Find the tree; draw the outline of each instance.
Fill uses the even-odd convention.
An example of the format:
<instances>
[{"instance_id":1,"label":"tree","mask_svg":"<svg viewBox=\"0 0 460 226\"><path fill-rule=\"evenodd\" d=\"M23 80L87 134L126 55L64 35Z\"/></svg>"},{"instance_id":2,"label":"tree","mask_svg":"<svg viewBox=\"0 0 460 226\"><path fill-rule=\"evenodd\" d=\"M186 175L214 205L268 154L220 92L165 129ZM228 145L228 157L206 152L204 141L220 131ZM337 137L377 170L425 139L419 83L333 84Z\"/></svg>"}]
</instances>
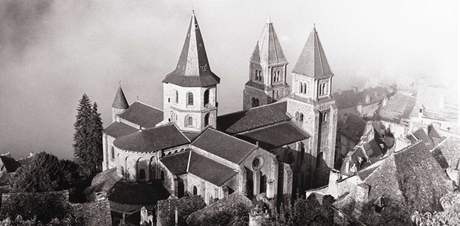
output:
<instances>
[{"instance_id":1,"label":"tree","mask_svg":"<svg viewBox=\"0 0 460 226\"><path fill-rule=\"evenodd\" d=\"M74 155L78 164L89 170L90 174L93 175L101 171L102 159L102 122L99 114L97 110L97 104L91 105L90 100L86 94L83 94L77 109L76 121L74 124L75 130L74 139L74 143L73 145L75 150Z\"/></svg>"}]
</instances>

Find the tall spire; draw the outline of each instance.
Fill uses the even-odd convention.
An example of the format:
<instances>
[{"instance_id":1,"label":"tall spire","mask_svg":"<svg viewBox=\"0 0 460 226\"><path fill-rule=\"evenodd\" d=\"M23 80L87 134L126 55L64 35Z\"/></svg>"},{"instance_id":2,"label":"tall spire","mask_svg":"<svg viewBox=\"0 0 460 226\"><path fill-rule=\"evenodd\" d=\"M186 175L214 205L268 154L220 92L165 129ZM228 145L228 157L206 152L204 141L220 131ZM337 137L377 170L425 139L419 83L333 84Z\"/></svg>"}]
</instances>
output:
<instances>
[{"instance_id":1,"label":"tall spire","mask_svg":"<svg viewBox=\"0 0 460 226\"><path fill-rule=\"evenodd\" d=\"M120 84L117 90L112 106L113 108L122 109L128 109L129 105L127 101L124 93L122 89L121 84Z\"/></svg>"},{"instance_id":2,"label":"tall spire","mask_svg":"<svg viewBox=\"0 0 460 226\"><path fill-rule=\"evenodd\" d=\"M333 74L330 68L325 54L321 43L318 36L315 25L314 26L313 30L310 34L307 41L297 62L293 70L294 73L316 78L325 78L333 75Z\"/></svg>"},{"instance_id":3,"label":"tall spire","mask_svg":"<svg viewBox=\"0 0 460 226\"><path fill-rule=\"evenodd\" d=\"M172 83L181 86L191 87L200 86L212 86L218 84L220 80L211 70L208 60L202 36L194 11L192 11L192 15L184 44L175 70L167 75L163 82L168 83Z\"/></svg>"},{"instance_id":4,"label":"tall spire","mask_svg":"<svg viewBox=\"0 0 460 226\"><path fill-rule=\"evenodd\" d=\"M251 58L251 62L256 63L267 65L280 64L287 63L287 61L282 50L281 46L276 33L272 22L271 21L270 17L269 17L261 35L260 39L258 41L254 50Z\"/></svg>"}]
</instances>

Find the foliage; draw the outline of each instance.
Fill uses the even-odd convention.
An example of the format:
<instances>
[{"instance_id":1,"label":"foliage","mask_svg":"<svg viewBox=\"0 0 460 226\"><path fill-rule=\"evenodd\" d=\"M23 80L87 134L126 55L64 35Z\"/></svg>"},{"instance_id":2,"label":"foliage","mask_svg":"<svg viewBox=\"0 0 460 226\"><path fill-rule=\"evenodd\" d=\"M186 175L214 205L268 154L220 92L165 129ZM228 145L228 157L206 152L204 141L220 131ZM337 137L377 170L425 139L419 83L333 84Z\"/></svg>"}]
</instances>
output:
<instances>
[{"instance_id":1,"label":"foliage","mask_svg":"<svg viewBox=\"0 0 460 226\"><path fill-rule=\"evenodd\" d=\"M460 193L456 192L457 193L450 193L446 195L441 198L441 202L444 208L444 211L431 213L430 212L420 213L416 210L411 217L412 222L419 226L457 225L460 225Z\"/></svg>"},{"instance_id":2,"label":"foliage","mask_svg":"<svg viewBox=\"0 0 460 226\"><path fill-rule=\"evenodd\" d=\"M91 175L94 175L101 171L103 153L102 152L102 121L95 102L92 106L89 97L84 93L77 109L76 121L74 124L75 129L74 140L74 153L77 163L89 170Z\"/></svg>"},{"instance_id":3,"label":"foliage","mask_svg":"<svg viewBox=\"0 0 460 226\"><path fill-rule=\"evenodd\" d=\"M80 167L72 161L66 160L60 160L55 156L44 152L40 152L33 157L29 164L25 164L19 168L11 179L10 183L12 192L43 192L60 190L72 188L82 181L84 175Z\"/></svg>"},{"instance_id":4,"label":"foliage","mask_svg":"<svg viewBox=\"0 0 460 226\"><path fill-rule=\"evenodd\" d=\"M2 204L1 213L2 219L9 218L18 220L18 216L20 215L19 219L38 221L44 223L61 221L69 224L52 224L55 225L79 225L77 218L72 215L72 208L67 201L65 192L49 192L47 193L12 193Z\"/></svg>"},{"instance_id":5,"label":"foliage","mask_svg":"<svg viewBox=\"0 0 460 226\"><path fill-rule=\"evenodd\" d=\"M243 226L247 226L249 221L249 208L245 206L245 205L241 203L237 203L233 208L227 208L221 209L211 215L206 216L201 224L204 225L210 226L215 225L220 225Z\"/></svg>"},{"instance_id":6,"label":"foliage","mask_svg":"<svg viewBox=\"0 0 460 226\"><path fill-rule=\"evenodd\" d=\"M199 196L185 196L179 199L170 199L166 200L159 205L160 213L160 217L162 221L162 225L174 225L175 213L175 209L177 206L178 216L178 225L187 225L186 220L189 215L194 212L205 207L206 205L203 199Z\"/></svg>"}]
</instances>

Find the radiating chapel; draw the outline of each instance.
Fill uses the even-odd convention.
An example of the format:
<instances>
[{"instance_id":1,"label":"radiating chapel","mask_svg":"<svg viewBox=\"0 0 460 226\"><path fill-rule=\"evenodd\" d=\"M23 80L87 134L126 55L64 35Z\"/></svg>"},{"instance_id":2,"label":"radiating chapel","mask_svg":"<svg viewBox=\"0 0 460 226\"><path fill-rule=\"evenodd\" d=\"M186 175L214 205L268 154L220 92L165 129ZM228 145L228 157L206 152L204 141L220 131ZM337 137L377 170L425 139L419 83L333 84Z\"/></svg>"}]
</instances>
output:
<instances>
[{"instance_id":1,"label":"radiating chapel","mask_svg":"<svg viewBox=\"0 0 460 226\"><path fill-rule=\"evenodd\" d=\"M287 82L288 64L279 41L272 22L267 22L249 60L249 79L244 88L243 110L219 116L217 98L220 79L212 70L209 64L201 31L196 16L192 14L184 44L175 69L163 78L163 108L159 109L139 101L129 104L121 86L117 89L112 108L112 123L103 131L103 170L114 168L126 181L139 182L161 181L166 189L173 195L180 197L187 193L202 196L207 204L235 192L240 192L251 198L260 195L275 201L281 201L309 188L327 183L329 168L333 168L334 158L337 110L331 95L333 73L330 68L315 27L311 32L298 60L291 72L291 87Z\"/></svg>"}]
</instances>

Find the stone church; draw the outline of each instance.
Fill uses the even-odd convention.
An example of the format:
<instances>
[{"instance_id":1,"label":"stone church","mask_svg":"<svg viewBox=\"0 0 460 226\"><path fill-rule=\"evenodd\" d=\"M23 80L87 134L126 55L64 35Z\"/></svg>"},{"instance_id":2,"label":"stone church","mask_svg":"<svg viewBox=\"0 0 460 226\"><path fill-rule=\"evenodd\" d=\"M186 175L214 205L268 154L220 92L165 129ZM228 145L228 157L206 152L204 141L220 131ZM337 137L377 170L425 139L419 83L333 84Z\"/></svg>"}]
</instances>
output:
<instances>
[{"instance_id":1,"label":"stone church","mask_svg":"<svg viewBox=\"0 0 460 226\"><path fill-rule=\"evenodd\" d=\"M187 193L202 196L207 204L237 191L251 198L257 195L262 195L275 202L282 201L309 188L327 183L329 168L333 167L334 162L337 110L331 95L333 73L329 66L316 29L311 32L299 58L291 73L292 77L291 88L287 82L288 64L274 29L273 23L268 21L249 61L249 81L245 84L243 106L244 110L219 116L217 98L220 79L212 70L209 64L201 31L194 13L190 21L185 40L176 68L163 79L163 110L159 109L139 101L129 104L121 87L117 90L112 107L112 123L104 129L103 140L104 151L103 170L114 168L126 181L139 182L161 181L170 194L180 197Z\"/></svg>"}]
</instances>

